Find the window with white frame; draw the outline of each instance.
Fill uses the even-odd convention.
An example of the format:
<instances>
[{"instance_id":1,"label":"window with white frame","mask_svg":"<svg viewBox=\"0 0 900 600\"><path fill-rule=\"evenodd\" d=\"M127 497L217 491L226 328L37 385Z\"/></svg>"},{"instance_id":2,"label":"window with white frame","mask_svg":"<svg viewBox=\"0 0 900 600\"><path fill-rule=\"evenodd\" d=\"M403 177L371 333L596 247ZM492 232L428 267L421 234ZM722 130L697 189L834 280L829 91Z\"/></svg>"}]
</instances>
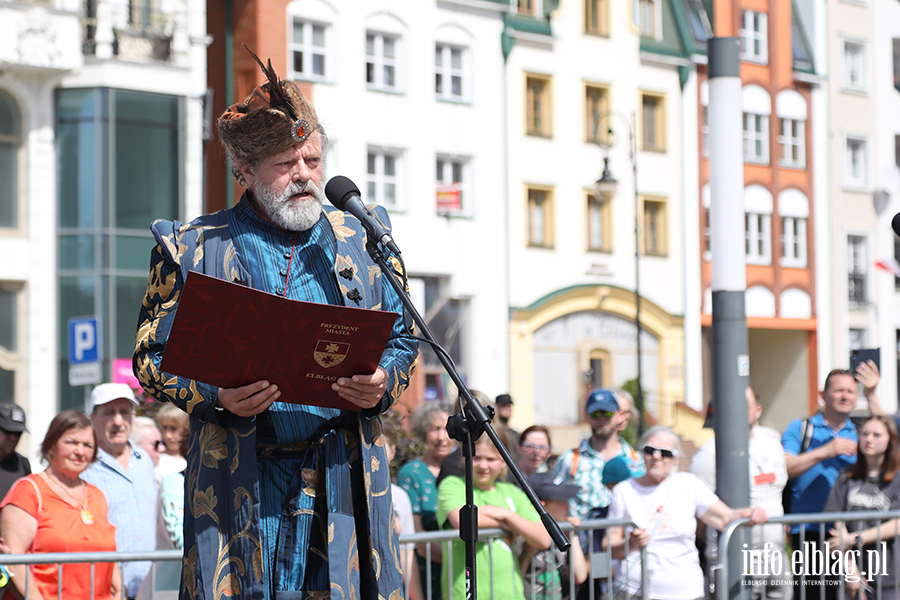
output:
<instances>
[{"instance_id":1,"label":"window with white frame","mask_svg":"<svg viewBox=\"0 0 900 600\"><path fill-rule=\"evenodd\" d=\"M747 84L742 90L743 127L744 157L745 162L760 164L768 164L770 156L769 143L769 117L772 112L772 103L770 93L760 86L755 84Z\"/></svg>"},{"instance_id":2,"label":"window with white frame","mask_svg":"<svg viewBox=\"0 0 900 600\"><path fill-rule=\"evenodd\" d=\"M805 168L805 125L807 118L807 102L804 96L795 90L783 90L776 95L776 114L780 121L780 134L777 139L781 149L780 166L794 168Z\"/></svg>"},{"instance_id":3,"label":"window with white frame","mask_svg":"<svg viewBox=\"0 0 900 600\"><path fill-rule=\"evenodd\" d=\"M19 109L12 97L0 90L0 229L6 228L15 229L19 227L19 153L21 145L21 129Z\"/></svg>"},{"instance_id":4,"label":"window with white frame","mask_svg":"<svg viewBox=\"0 0 900 600\"><path fill-rule=\"evenodd\" d=\"M845 186L851 188L867 188L869 184L869 157L868 140L861 137L847 136L845 141L844 182Z\"/></svg>"},{"instance_id":5,"label":"window with white frame","mask_svg":"<svg viewBox=\"0 0 900 600\"><path fill-rule=\"evenodd\" d=\"M388 208L402 208L400 200L399 181L402 159L402 152L395 150L386 150L369 148L367 156L367 202L376 203Z\"/></svg>"},{"instance_id":6,"label":"window with white frame","mask_svg":"<svg viewBox=\"0 0 900 600\"><path fill-rule=\"evenodd\" d=\"M466 99L468 82L465 73L467 53L466 48L447 44L438 43L435 47L435 92L437 98L447 100L461 100Z\"/></svg>"},{"instance_id":7,"label":"window with white frame","mask_svg":"<svg viewBox=\"0 0 900 600\"><path fill-rule=\"evenodd\" d=\"M751 185L746 188L744 192L745 220L745 247L747 264L764 265L771 265L771 250L772 246L771 231L771 219L773 207L773 199L771 193L761 185Z\"/></svg>"},{"instance_id":8,"label":"window with white frame","mask_svg":"<svg viewBox=\"0 0 900 600\"><path fill-rule=\"evenodd\" d=\"M790 217L782 216L782 234L781 238L782 252L781 262L783 266L792 267L806 267L807 263L806 248L806 218Z\"/></svg>"},{"instance_id":9,"label":"window with white frame","mask_svg":"<svg viewBox=\"0 0 900 600\"><path fill-rule=\"evenodd\" d=\"M471 214L471 201L470 184L471 178L469 174L470 166L470 159L443 155L437 155L436 160L436 205L438 214L449 215L466 215Z\"/></svg>"},{"instance_id":10,"label":"window with white frame","mask_svg":"<svg viewBox=\"0 0 900 600\"><path fill-rule=\"evenodd\" d=\"M771 243L771 215L747 212L745 215L745 227L746 259L748 264L767 265L771 263L771 255L770 251Z\"/></svg>"},{"instance_id":11,"label":"window with white frame","mask_svg":"<svg viewBox=\"0 0 900 600\"><path fill-rule=\"evenodd\" d=\"M763 12L758 12L750 10L743 10L743 26L740 32L742 43L742 52L741 56L742 60L766 64L768 60L767 47L768 42L767 23L767 14Z\"/></svg>"},{"instance_id":12,"label":"window with white frame","mask_svg":"<svg viewBox=\"0 0 900 600\"><path fill-rule=\"evenodd\" d=\"M867 44L863 42L844 39L843 42L843 86L845 90L860 92L866 92L868 87L867 64Z\"/></svg>"},{"instance_id":13,"label":"window with white frame","mask_svg":"<svg viewBox=\"0 0 900 600\"><path fill-rule=\"evenodd\" d=\"M781 251L780 264L785 267L803 268L807 266L807 222L809 215L809 201L805 194L794 188L790 188L781 192L778 197L778 211L781 217Z\"/></svg>"},{"instance_id":14,"label":"window with white frame","mask_svg":"<svg viewBox=\"0 0 900 600\"><path fill-rule=\"evenodd\" d=\"M867 275L868 269L866 236L854 235L847 235L847 262L848 284L848 300L850 309L865 309L867 305Z\"/></svg>"},{"instance_id":15,"label":"window with white frame","mask_svg":"<svg viewBox=\"0 0 900 600\"><path fill-rule=\"evenodd\" d=\"M632 0L632 7L633 13L632 17L633 23L640 33L642 37L656 38L658 34L659 0Z\"/></svg>"},{"instance_id":16,"label":"window with white frame","mask_svg":"<svg viewBox=\"0 0 900 600\"><path fill-rule=\"evenodd\" d=\"M768 164L769 160L769 151L768 116L764 115L745 112L743 116L744 161L749 162L763 164Z\"/></svg>"},{"instance_id":17,"label":"window with white frame","mask_svg":"<svg viewBox=\"0 0 900 600\"><path fill-rule=\"evenodd\" d=\"M16 381L22 377L23 362L18 342L18 326L20 311L18 306L20 285L11 283L0 282L0 398L14 402L16 398Z\"/></svg>"},{"instance_id":18,"label":"window with white frame","mask_svg":"<svg viewBox=\"0 0 900 600\"><path fill-rule=\"evenodd\" d=\"M781 119L782 126L779 140L782 150L782 156L780 164L786 167L801 168L805 167L805 121L793 119Z\"/></svg>"},{"instance_id":19,"label":"window with white frame","mask_svg":"<svg viewBox=\"0 0 900 600\"><path fill-rule=\"evenodd\" d=\"M399 90L399 57L401 42L400 36L374 32L366 32L366 81L369 89L391 91Z\"/></svg>"},{"instance_id":20,"label":"window with white frame","mask_svg":"<svg viewBox=\"0 0 900 600\"><path fill-rule=\"evenodd\" d=\"M327 56L327 37L330 33L330 27L325 24L294 18L290 49L292 57L292 70L291 74L294 79L321 81L326 79L329 66Z\"/></svg>"}]
</instances>

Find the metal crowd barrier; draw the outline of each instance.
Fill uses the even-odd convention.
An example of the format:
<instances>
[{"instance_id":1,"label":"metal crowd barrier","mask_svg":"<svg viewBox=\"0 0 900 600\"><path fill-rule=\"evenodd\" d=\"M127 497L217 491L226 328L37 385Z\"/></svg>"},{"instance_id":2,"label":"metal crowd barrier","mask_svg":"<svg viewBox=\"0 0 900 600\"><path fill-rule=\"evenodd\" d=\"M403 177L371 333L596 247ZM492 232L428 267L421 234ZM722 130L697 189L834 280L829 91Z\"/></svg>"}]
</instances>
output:
<instances>
[{"instance_id":1,"label":"metal crowd barrier","mask_svg":"<svg viewBox=\"0 0 900 600\"><path fill-rule=\"evenodd\" d=\"M843 512L808 514L794 514L771 518L763 527L773 524L800 525L799 542L802 548L793 549L768 547L760 549L742 545L742 565L728 565L727 549L733 537L742 531L751 529L748 518L738 519L729 525L719 537L718 544L719 562L710 569L716 573L716 588L721 591L726 591L731 569L738 568L742 573L741 590L731 590L730 595L744 598L749 597L754 581L784 581L793 592L793 600L825 600L827 587L839 587L839 592L843 595L847 581L845 575L847 557L854 560L860 573L860 588L858 597L864 597L866 588L881 600L883 593L880 576L891 574L896 580L888 589L893 591L895 598L900 598L900 544L895 542L900 536L900 521L893 524L894 535L883 540L879 532L875 550L854 546L855 535L841 536L839 547L835 548L825 542L831 537L828 533L836 521L847 523L863 521L881 522L900 518L900 509L891 511ZM778 551L784 551L780 573L768 573L770 561ZM888 543L893 547L891 565L884 564L884 550ZM824 524L820 541L820 531L806 531L812 523ZM718 600L727 600L729 593L719 592ZM825 549L811 546L811 542L820 542ZM800 583L801 576L806 578L806 586ZM813 593L808 593L807 587L813 588ZM786 541L790 544L790 536L786 535Z\"/></svg>"},{"instance_id":2,"label":"metal crowd barrier","mask_svg":"<svg viewBox=\"0 0 900 600\"><path fill-rule=\"evenodd\" d=\"M182 560L182 552L178 550L161 550L145 552L96 552L5 555L0 558L0 564L11 565L57 564L64 574L66 564L91 563L91 593L89 597L93 598L93 567L94 563L145 561L154 561L154 568L148 577L152 577L155 572L156 563L169 563ZM611 568L611 558L609 552L593 552L592 533L610 528L634 524L628 521L589 520L576 527L568 523L560 523L561 527L565 532L588 531L588 548L583 548L590 564L590 572L587 583L589 600L613 599L614 591L614 574ZM401 550L405 544L414 544L438 542L442 544L444 559L452 573L453 567L453 557L449 545L452 540L458 540L458 530L448 530L439 532L428 532L400 535ZM431 545L425 545L426 578L421 583L424 600L433 600L433 591L427 584L431 575ZM149 597L155 600L167 600L178 597L177 583L175 589L168 586L151 590ZM499 529L480 529L479 540L484 541L508 535L506 531ZM647 555L645 547L641 552L643 590L648 589L646 562ZM449 590L444 590L443 600L465 600L454 597L451 580ZM569 572L569 589L575 591L575 578L570 559ZM402 564L404 574L419 566ZM487 573L477 572L479 580L491 575L489 568ZM62 598L61 582L57 594L57 600L70 600ZM482 598L478 600L493 600L494 589L492 584L490 598ZM26 570L26 591L30 575L30 570ZM492 562L492 545L488 545L489 558ZM534 587L532 593L526 600L535 600ZM125 600L124 588L121 597L115 600ZM644 600L648 600L646 596L632 596ZM628 550L626 537L626 555ZM569 596L574 599L574 593Z\"/></svg>"}]
</instances>

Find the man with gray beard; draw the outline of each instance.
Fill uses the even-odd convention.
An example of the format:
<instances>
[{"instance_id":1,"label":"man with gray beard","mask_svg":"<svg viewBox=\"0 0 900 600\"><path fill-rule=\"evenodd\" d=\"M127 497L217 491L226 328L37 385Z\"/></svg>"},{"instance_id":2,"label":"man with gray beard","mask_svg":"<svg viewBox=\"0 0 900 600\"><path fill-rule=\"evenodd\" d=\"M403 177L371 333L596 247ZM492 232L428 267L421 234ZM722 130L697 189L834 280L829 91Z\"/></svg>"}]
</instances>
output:
<instances>
[{"instance_id":1,"label":"man with gray beard","mask_svg":"<svg viewBox=\"0 0 900 600\"><path fill-rule=\"evenodd\" d=\"M203 216L188 224L157 220L151 227L158 244L152 253L149 283L142 305L134 361L135 372L146 392L160 400L173 402L190 415L191 431L187 456L183 567L180 598L217 599L224 595L256 599L341 596L368 598L402 596L402 579L396 559L399 552L391 511L390 473L381 435L380 413L385 412L408 385L417 354L417 344L401 316L397 318L376 371L338 379L332 387L336 395L360 407L358 412L298 404L303 398L284 398L277 381L249 381L235 389L225 389L159 371L187 271L192 270L296 300L404 313L401 300L364 249L365 231L357 219L323 203L324 161L327 140L312 105L292 81L279 80L272 67L260 64L269 81L255 89L245 101L229 107L218 121L219 136L232 162L232 173L247 190L234 208ZM389 230L390 220L382 207L369 207ZM289 329L292 324L274 319L271 328ZM399 274L399 261L390 260Z\"/></svg>"}]
</instances>

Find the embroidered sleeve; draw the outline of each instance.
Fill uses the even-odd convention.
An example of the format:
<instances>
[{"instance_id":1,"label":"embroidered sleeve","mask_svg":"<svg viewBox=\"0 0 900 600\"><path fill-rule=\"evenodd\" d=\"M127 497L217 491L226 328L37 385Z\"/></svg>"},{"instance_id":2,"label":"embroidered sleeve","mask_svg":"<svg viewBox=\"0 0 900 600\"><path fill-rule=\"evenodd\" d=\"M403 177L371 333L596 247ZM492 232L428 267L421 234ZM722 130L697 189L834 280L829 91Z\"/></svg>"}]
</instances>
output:
<instances>
[{"instance_id":1,"label":"embroidered sleeve","mask_svg":"<svg viewBox=\"0 0 900 600\"><path fill-rule=\"evenodd\" d=\"M379 363L388 373L388 384L387 391L380 405L373 410L380 412L387 411L408 386L417 362L418 352L418 343L413 337L416 330L411 318L406 318L407 312L399 296L383 275L379 280L382 287L382 310L395 312L399 315L394 324L387 344ZM403 272L399 261L393 257L388 261L399 281L403 281ZM382 207L376 207L376 214L388 230L390 230L390 220ZM404 293L409 294L408 285ZM409 320L409 327L405 324Z\"/></svg>"},{"instance_id":2,"label":"embroidered sleeve","mask_svg":"<svg viewBox=\"0 0 900 600\"><path fill-rule=\"evenodd\" d=\"M159 368L175 316L184 282L179 262L185 250L185 246L177 241L176 232L164 233L156 229L159 222L154 225L154 232L159 243L151 253L151 263L147 289L143 299L139 317L133 365L134 372L146 393L161 401L171 401L191 416L226 427L230 426L234 416L229 411L216 410L217 387L163 372Z\"/></svg>"}]
</instances>

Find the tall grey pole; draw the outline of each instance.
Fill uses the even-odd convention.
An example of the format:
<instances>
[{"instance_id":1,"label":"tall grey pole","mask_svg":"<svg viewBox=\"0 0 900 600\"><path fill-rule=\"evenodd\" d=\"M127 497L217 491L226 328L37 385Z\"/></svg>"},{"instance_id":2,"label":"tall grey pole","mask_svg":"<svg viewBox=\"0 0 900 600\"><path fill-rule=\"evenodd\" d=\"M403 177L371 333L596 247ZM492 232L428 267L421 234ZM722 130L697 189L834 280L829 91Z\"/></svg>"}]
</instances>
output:
<instances>
[{"instance_id":1,"label":"tall grey pole","mask_svg":"<svg viewBox=\"0 0 900 600\"><path fill-rule=\"evenodd\" d=\"M637 367L636 380L635 409L638 415L637 435L639 439L644 434L644 426L645 404L642 381L642 340L640 274L640 216L641 206L638 188L637 163L637 141L634 134L636 127L636 115L632 112L629 130L629 151L632 164L634 189L634 199L635 221L634 225L635 243L635 315L636 337L636 363Z\"/></svg>"},{"instance_id":2,"label":"tall grey pole","mask_svg":"<svg viewBox=\"0 0 900 600\"><path fill-rule=\"evenodd\" d=\"M740 39L735 37L714 37L708 43L710 200L712 273L713 397L715 408L717 495L732 508L749 506L750 490L748 454L749 433L748 410L745 394L749 373L748 335L745 311L746 272L744 218L744 186L742 140L742 85L740 75ZM735 536L728 550L728 581L719 586L719 598L740 598L744 590L741 585L742 565L742 536Z\"/></svg>"}]
</instances>

